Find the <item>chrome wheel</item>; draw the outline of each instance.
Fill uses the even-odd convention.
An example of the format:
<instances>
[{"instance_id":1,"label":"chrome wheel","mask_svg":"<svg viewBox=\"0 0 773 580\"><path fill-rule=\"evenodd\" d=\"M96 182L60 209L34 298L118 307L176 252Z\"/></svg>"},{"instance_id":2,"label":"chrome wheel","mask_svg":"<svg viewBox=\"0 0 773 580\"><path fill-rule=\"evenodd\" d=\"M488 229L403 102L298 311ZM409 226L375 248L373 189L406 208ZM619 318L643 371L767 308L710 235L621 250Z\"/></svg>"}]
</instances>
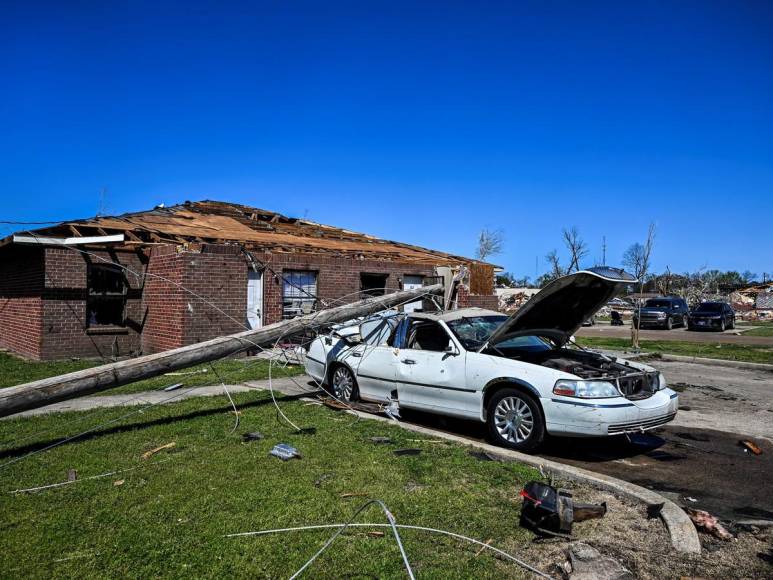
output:
<instances>
[{"instance_id":1,"label":"chrome wheel","mask_svg":"<svg viewBox=\"0 0 773 580\"><path fill-rule=\"evenodd\" d=\"M521 443L526 441L531 435L534 428L534 417L531 410L525 401L517 397L505 397L498 404L494 413L494 423L497 431L504 440L514 443Z\"/></svg>"},{"instance_id":2,"label":"chrome wheel","mask_svg":"<svg viewBox=\"0 0 773 580\"><path fill-rule=\"evenodd\" d=\"M340 366L334 371L332 383L334 396L340 400L348 402L352 400L352 396L354 389L354 379L350 372L346 367Z\"/></svg>"}]
</instances>

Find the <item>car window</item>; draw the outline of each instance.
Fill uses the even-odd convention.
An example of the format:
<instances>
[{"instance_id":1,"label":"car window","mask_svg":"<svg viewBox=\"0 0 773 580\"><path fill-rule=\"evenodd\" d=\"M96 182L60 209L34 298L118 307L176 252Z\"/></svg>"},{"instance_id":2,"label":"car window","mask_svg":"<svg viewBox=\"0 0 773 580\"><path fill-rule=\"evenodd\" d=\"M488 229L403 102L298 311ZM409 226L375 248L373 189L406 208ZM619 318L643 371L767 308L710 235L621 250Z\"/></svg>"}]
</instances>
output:
<instances>
[{"instance_id":1,"label":"car window","mask_svg":"<svg viewBox=\"0 0 773 580\"><path fill-rule=\"evenodd\" d=\"M450 345L450 338L448 334L442 326L436 322L430 321L421 320L413 322L408 330L406 345L407 349L441 352L445 351Z\"/></svg>"},{"instance_id":2,"label":"car window","mask_svg":"<svg viewBox=\"0 0 773 580\"><path fill-rule=\"evenodd\" d=\"M718 313L722 311L723 305L716 303L703 303L699 304L695 311L697 312L714 313Z\"/></svg>"},{"instance_id":3,"label":"car window","mask_svg":"<svg viewBox=\"0 0 773 580\"><path fill-rule=\"evenodd\" d=\"M467 350L477 350L484 345L494 330L507 320L508 316L477 316L475 317L465 317L447 322L448 326L457 338ZM496 343L497 350L505 350L510 349L528 351L538 351L549 350L553 347L544 340L536 336L520 336Z\"/></svg>"},{"instance_id":4,"label":"car window","mask_svg":"<svg viewBox=\"0 0 773 580\"><path fill-rule=\"evenodd\" d=\"M648 299L645 304L646 307L663 308L670 308L672 305L672 301L668 300Z\"/></svg>"}]
</instances>

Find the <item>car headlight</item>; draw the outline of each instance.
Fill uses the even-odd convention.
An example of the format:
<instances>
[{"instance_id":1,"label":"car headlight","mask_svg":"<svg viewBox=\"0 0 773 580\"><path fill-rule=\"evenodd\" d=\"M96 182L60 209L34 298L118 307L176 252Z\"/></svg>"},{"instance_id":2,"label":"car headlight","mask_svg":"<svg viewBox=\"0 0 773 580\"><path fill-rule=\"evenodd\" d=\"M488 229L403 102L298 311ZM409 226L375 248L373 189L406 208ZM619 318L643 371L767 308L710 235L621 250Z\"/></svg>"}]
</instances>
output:
<instances>
[{"instance_id":1,"label":"car headlight","mask_svg":"<svg viewBox=\"0 0 773 580\"><path fill-rule=\"evenodd\" d=\"M657 315L658 318L664 318L666 317L666 313L662 312L658 312Z\"/></svg>"},{"instance_id":2,"label":"car headlight","mask_svg":"<svg viewBox=\"0 0 773 580\"><path fill-rule=\"evenodd\" d=\"M568 380L563 379L556 382L553 389L553 393L557 395L582 398L608 398L621 396L621 394L614 384L610 382L604 381Z\"/></svg>"}]
</instances>

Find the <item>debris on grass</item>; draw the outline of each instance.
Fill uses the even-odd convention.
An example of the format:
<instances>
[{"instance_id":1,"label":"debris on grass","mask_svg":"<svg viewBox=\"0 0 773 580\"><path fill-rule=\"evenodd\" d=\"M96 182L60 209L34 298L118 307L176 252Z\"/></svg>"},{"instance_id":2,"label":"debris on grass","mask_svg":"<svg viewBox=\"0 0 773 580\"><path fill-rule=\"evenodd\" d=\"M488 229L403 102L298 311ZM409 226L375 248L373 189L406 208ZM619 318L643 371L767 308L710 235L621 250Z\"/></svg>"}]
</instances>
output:
<instances>
[{"instance_id":1,"label":"debris on grass","mask_svg":"<svg viewBox=\"0 0 773 580\"><path fill-rule=\"evenodd\" d=\"M474 557L477 557L492 543L493 539L488 539L483 546L481 546L475 554Z\"/></svg>"},{"instance_id":2,"label":"debris on grass","mask_svg":"<svg viewBox=\"0 0 773 580\"><path fill-rule=\"evenodd\" d=\"M369 438L370 441L377 444L388 444L392 443L392 442L391 438L387 437L379 436L375 436Z\"/></svg>"},{"instance_id":3,"label":"debris on grass","mask_svg":"<svg viewBox=\"0 0 773 580\"><path fill-rule=\"evenodd\" d=\"M315 488L316 487L321 487L322 484L329 479L330 479L336 475L333 473L323 473L314 483Z\"/></svg>"},{"instance_id":4,"label":"debris on grass","mask_svg":"<svg viewBox=\"0 0 773 580\"><path fill-rule=\"evenodd\" d=\"M145 460L149 459L150 457L163 450L171 449L176 447L176 442L173 441L150 450L142 454L142 458Z\"/></svg>"},{"instance_id":5,"label":"debris on grass","mask_svg":"<svg viewBox=\"0 0 773 580\"><path fill-rule=\"evenodd\" d=\"M176 390L180 388L185 384L183 383L176 383L163 388L163 391L168 392Z\"/></svg>"},{"instance_id":6,"label":"debris on grass","mask_svg":"<svg viewBox=\"0 0 773 580\"><path fill-rule=\"evenodd\" d=\"M368 492L347 492L349 493L344 493L340 494L340 497L345 499L347 498L360 497L364 497L368 496Z\"/></svg>"},{"instance_id":7,"label":"debris on grass","mask_svg":"<svg viewBox=\"0 0 773 580\"><path fill-rule=\"evenodd\" d=\"M380 531L370 531L366 533L368 537L377 538L381 538L385 536L385 533Z\"/></svg>"},{"instance_id":8,"label":"debris on grass","mask_svg":"<svg viewBox=\"0 0 773 580\"><path fill-rule=\"evenodd\" d=\"M119 480L115 480L113 483L113 486L117 487L123 485L125 482L124 478Z\"/></svg>"},{"instance_id":9,"label":"debris on grass","mask_svg":"<svg viewBox=\"0 0 773 580\"><path fill-rule=\"evenodd\" d=\"M268 454L279 458L285 461L289 460L293 458L301 458L301 455L296 448L293 447L286 443L281 443L274 446Z\"/></svg>"},{"instance_id":10,"label":"debris on grass","mask_svg":"<svg viewBox=\"0 0 773 580\"><path fill-rule=\"evenodd\" d=\"M538 534L562 537L571 537L573 522L604 517L607 511L607 503L597 504L585 504L575 503L571 491L563 489L557 489L551 485L536 481L529 481L521 491L519 495L523 498L520 525L525 528L531 530Z\"/></svg>"},{"instance_id":11,"label":"debris on grass","mask_svg":"<svg viewBox=\"0 0 773 580\"><path fill-rule=\"evenodd\" d=\"M500 461L500 459L494 455L484 451L471 450L467 453L471 456L481 461Z\"/></svg>"},{"instance_id":12,"label":"debris on grass","mask_svg":"<svg viewBox=\"0 0 773 580\"><path fill-rule=\"evenodd\" d=\"M733 539L733 535L722 525L716 517L703 510L698 510L686 507L685 511L699 531L710 534L719 539L727 541Z\"/></svg>"},{"instance_id":13,"label":"debris on grass","mask_svg":"<svg viewBox=\"0 0 773 580\"><path fill-rule=\"evenodd\" d=\"M422 450L417 448L406 448L402 449L398 449L392 452L397 456L415 456L420 454Z\"/></svg>"},{"instance_id":14,"label":"debris on grass","mask_svg":"<svg viewBox=\"0 0 773 580\"><path fill-rule=\"evenodd\" d=\"M261 440L264 438L263 434L259 432L247 432L242 435L243 442L247 442Z\"/></svg>"},{"instance_id":15,"label":"debris on grass","mask_svg":"<svg viewBox=\"0 0 773 580\"><path fill-rule=\"evenodd\" d=\"M70 482L76 481L78 477L78 473L77 470L73 469L69 469L67 473L67 481Z\"/></svg>"},{"instance_id":16,"label":"debris on grass","mask_svg":"<svg viewBox=\"0 0 773 580\"><path fill-rule=\"evenodd\" d=\"M580 579L617 580L634 580L633 574L614 558L604 556L596 549L584 543L577 542L568 548L568 560L571 567L570 579Z\"/></svg>"}]
</instances>

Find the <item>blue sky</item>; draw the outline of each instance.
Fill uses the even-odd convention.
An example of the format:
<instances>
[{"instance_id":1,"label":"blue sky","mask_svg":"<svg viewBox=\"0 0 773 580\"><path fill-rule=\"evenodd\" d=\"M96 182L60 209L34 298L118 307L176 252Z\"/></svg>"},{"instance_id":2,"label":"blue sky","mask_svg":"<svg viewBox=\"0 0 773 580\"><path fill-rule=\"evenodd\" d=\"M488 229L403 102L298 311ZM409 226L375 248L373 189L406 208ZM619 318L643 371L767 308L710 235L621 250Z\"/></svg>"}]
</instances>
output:
<instances>
[{"instance_id":1,"label":"blue sky","mask_svg":"<svg viewBox=\"0 0 773 580\"><path fill-rule=\"evenodd\" d=\"M95 215L100 206L100 191L106 187L106 209L115 213L196 199L230 200L470 256L481 227L504 229L507 249L492 260L523 276L546 269L544 254L560 245L561 228L576 225L592 249L588 264L601 257L601 238L606 235L608 262L616 265L626 247L644 237L649 222L658 224L654 267L683 271L704 267L773 273L773 3L762 1L639 2L293 2L4 2L0 32L0 220L54 220Z\"/></svg>"}]
</instances>

